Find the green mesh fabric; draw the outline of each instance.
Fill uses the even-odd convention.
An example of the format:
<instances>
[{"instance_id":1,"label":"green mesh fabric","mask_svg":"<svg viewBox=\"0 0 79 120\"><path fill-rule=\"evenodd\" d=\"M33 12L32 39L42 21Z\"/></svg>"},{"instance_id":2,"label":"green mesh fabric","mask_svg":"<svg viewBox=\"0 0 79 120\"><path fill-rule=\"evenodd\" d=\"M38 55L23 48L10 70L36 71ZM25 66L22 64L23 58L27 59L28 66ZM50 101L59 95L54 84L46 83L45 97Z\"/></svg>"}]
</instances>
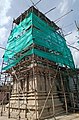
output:
<instances>
[{"instance_id":1,"label":"green mesh fabric","mask_svg":"<svg viewBox=\"0 0 79 120\"><path fill-rule=\"evenodd\" d=\"M49 26L46 22L42 20L37 16L33 13L29 13L28 17L27 17L17 26L13 29L8 39L7 45L6 47L7 51L6 49L4 56L4 61L8 63L8 65L3 68L3 70L7 70L14 66L22 60L23 58L33 54L37 54L36 55L47 59L51 61L53 61L61 65L65 65L71 68L74 68L74 64L72 56L69 48L67 47L65 39L58 33L55 31L53 27ZM29 48L28 50L29 46L33 44L37 44L35 45L41 46L47 49L47 52L46 52L42 50L37 49L33 49L29 50ZM23 55L19 57L16 57L16 53L17 54L23 51L21 50L26 50L24 49L28 49Z\"/></svg>"}]
</instances>

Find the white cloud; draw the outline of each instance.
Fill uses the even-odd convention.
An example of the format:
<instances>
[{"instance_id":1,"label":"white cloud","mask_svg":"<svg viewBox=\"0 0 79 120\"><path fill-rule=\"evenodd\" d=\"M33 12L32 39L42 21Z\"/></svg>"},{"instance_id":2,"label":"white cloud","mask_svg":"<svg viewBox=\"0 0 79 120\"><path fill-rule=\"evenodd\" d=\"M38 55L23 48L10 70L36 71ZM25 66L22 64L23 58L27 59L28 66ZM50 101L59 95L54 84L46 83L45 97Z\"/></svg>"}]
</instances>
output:
<instances>
[{"instance_id":1,"label":"white cloud","mask_svg":"<svg viewBox=\"0 0 79 120\"><path fill-rule=\"evenodd\" d=\"M4 26L7 24L8 24L11 18L11 17L7 15L7 14L11 7L11 4L12 0L0 0L0 46L5 47L8 36L8 31L6 27ZM2 49L0 49L0 66L1 68L3 53L4 55L4 50Z\"/></svg>"},{"instance_id":2,"label":"white cloud","mask_svg":"<svg viewBox=\"0 0 79 120\"><path fill-rule=\"evenodd\" d=\"M73 3L77 2L75 1L77 0L73 0Z\"/></svg>"},{"instance_id":3,"label":"white cloud","mask_svg":"<svg viewBox=\"0 0 79 120\"><path fill-rule=\"evenodd\" d=\"M8 33L8 31L5 27L1 27L3 28L0 28L0 45L1 45L6 41Z\"/></svg>"},{"instance_id":4,"label":"white cloud","mask_svg":"<svg viewBox=\"0 0 79 120\"><path fill-rule=\"evenodd\" d=\"M60 14L64 14L70 9L73 4L75 4L76 0L61 0L61 1L58 6L58 10L60 11Z\"/></svg>"},{"instance_id":5,"label":"white cloud","mask_svg":"<svg viewBox=\"0 0 79 120\"><path fill-rule=\"evenodd\" d=\"M61 1L58 7L58 10L60 10L60 14L63 14L67 12L69 6L68 5L68 0L61 0Z\"/></svg>"},{"instance_id":6,"label":"white cloud","mask_svg":"<svg viewBox=\"0 0 79 120\"><path fill-rule=\"evenodd\" d=\"M8 37L8 31L5 27L1 27L0 30L0 47L5 47L7 40L6 40ZM0 48L0 68L1 70L2 58L5 50Z\"/></svg>"},{"instance_id":7,"label":"white cloud","mask_svg":"<svg viewBox=\"0 0 79 120\"><path fill-rule=\"evenodd\" d=\"M3 28L0 28L0 47L6 48L5 47L7 40L6 40L8 37L8 31L5 27L1 27ZM0 48L0 65L2 61L1 60L3 56L5 50Z\"/></svg>"},{"instance_id":8,"label":"white cloud","mask_svg":"<svg viewBox=\"0 0 79 120\"><path fill-rule=\"evenodd\" d=\"M0 0L0 26L2 26L8 23L11 18L10 16L7 16L7 14L10 8L11 8L11 4L12 0Z\"/></svg>"}]
</instances>

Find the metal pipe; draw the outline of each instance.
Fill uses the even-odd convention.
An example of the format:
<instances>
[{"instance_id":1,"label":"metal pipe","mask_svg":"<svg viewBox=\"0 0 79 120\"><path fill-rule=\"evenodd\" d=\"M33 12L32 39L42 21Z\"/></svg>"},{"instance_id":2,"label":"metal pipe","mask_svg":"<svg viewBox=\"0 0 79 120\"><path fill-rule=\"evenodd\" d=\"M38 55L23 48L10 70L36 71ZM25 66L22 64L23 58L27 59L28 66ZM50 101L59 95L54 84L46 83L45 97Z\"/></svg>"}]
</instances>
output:
<instances>
[{"instance_id":1,"label":"metal pipe","mask_svg":"<svg viewBox=\"0 0 79 120\"><path fill-rule=\"evenodd\" d=\"M45 13L44 12L45 15L52 11L53 10L57 8L55 7L49 10Z\"/></svg>"},{"instance_id":2,"label":"metal pipe","mask_svg":"<svg viewBox=\"0 0 79 120\"><path fill-rule=\"evenodd\" d=\"M73 10L72 9L66 13L57 19L53 21L55 22L59 22L61 18L62 18L72 12Z\"/></svg>"}]
</instances>

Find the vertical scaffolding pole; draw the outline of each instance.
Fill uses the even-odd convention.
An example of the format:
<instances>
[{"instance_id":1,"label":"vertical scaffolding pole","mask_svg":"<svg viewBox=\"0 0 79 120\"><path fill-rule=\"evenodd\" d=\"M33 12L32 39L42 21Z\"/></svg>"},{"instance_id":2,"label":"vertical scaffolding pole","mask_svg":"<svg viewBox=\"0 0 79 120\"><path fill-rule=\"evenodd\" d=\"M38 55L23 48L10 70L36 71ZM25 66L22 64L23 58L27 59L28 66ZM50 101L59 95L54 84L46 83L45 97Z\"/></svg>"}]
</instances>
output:
<instances>
[{"instance_id":1,"label":"vertical scaffolding pole","mask_svg":"<svg viewBox=\"0 0 79 120\"><path fill-rule=\"evenodd\" d=\"M12 71L13 71L16 79L18 83L18 108L19 112L18 117L19 115L19 120L20 120L20 91L19 80L16 74L15 75L15 71L13 67L12 66Z\"/></svg>"},{"instance_id":2,"label":"vertical scaffolding pole","mask_svg":"<svg viewBox=\"0 0 79 120\"><path fill-rule=\"evenodd\" d=\"M18 105L19 115L18 113L19 117L19 120L20 120L20 93L19 84L19 80L18 82Z\"/></svg>"},{"instance_id":3,"label":"vertical scaffolding pole","mask_svg":"<svg viewBox=\"0 0 79 120\"><path fill-rule=\"evenodd\" d=\"M53 117L55 114L55 109L54 98L53 91L53 87L52 86L54 85L54 78L51 84L51 77L49 67L48 62L47 64L49 73L49 77L50 87L52 87L51 94L52 99L52 103L53 113Z\"/></svg>"},{"instance_id":4,"label":"vertical scaffolding pole","mask_svg":"<svg viewBox=\"0 0 79 120\"><path fill-rule=\"evenodd\" d=\"M53 86L50 86L50 88L47 96L42 109L39 116L38 120L40 120L41 117L46 105L48 99L50 94L51 94L51 89L52 91ZM57 75L59 66L57 66L56 74L55 75L53 79L53 82L55 80ZM53 114L54 119L56 120L55 116Z\"/></svg>"},{"instance_id":5,"label":"vertical scaffolding pole","mask_svg":"<svg viewBox=\"0 0 79 120\"><path fill-rule=\"evenodd\" d=\"M3 114L3 99L2 101L2 105L1 112L1 117ZM3 60L2 63L1 70L0 81L1 79L2 72L3 64Z\"/></svg>"},{"instance_id":6,"label":"vertical scaffolding pole","mask_svg":"<svg viewBox=\"0 0 79 120\"><path fill-rule=\"evenodd\" d=\"M76 108L75 104L74 93L72 91L71 95L72 95L73 107L73 109L74 107L73 112L75 112L75 106Z\"/></svg>"},{"instance_id":7,"label":"vertical scaffolding pole","mask_svg":"<svg viewBox=\"0 0 79 120\"><path fill-rule=\"evenodd\" d=\"M2 104L1 113L1 117L3 114L3 102L2 100Z\"/></svg>"},{"instance_id":8,"label":"vertical scaffolding pole","mask_svg":"<svg viewBox=\"0 0 79 120\"><path fill-rule=\"evenodd\" d=\"M60 68L59 71L61 83L61 86L63 91L65 104L66 114L68 114L68 109L66 96L64 86L61 73Z\"/></svg>"},{"instance_id":9,"label":"vertical scaffolding pole","mask_svg":"<svg viewBox=\"0 0 79 120\"><path fill-rule=\"evenodd\" d=\"M8 118L10 118L10 96L11 88L11 84L10 86L11 82L9 85L9 102L8 113Z\"/></svg>"},{"instance_id":10,"label":"vertical scaffolding pole","mask_svg":"<svg viewBox=\"0 0 79 120\"><path fill-rule=\"evenodd\" d=\"M26 98L26 103L25 112L25 116L26 120L27 120L27 87L28 83L27 85L28 80L26 78L25 81L25 86Z\"/></svg>"},{"instance_id":11,"label":"vertical scaffolding pole","mask_svg":"<svg viewBox=\"0 0 79 120\"><path fill-rule=\"evenodd\" d=\"M36 88L36 80L35 82L36 78L35 80L35 75L34 62L34 53L32 57L33 67L33 76L34 86L35 90L34 88L35 100L35 108L36 120L37 120L37 103L36 96L37 98L36 91L37 91Z\"/></svg>"}]
</instances>

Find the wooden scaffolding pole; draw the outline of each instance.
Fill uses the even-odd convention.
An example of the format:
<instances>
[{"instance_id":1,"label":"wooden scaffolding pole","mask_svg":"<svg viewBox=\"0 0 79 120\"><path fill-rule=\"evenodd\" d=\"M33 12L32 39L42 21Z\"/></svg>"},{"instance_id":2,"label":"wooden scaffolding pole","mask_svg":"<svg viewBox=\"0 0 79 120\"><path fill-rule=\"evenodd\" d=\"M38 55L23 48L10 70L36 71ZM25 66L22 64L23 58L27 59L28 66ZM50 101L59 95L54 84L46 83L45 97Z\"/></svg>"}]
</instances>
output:
<instances>
[{"instance_id":1,"label":"wooden scaffolding pole","mask_svg":"<svg viewBox=\"0 0 79 120\"><path fill-rule=\"evenodd\" d=\"M55 106L54 99L53 88L51 91L52 102L53 114L54 119L56 120L55 115ZM53 82L52 84L51 81L50 71L49 70L49 75L50 87L54 88L52 86L54 85L54 78L52 82Z\"/></svg>"},{"instance_id":2,"label":"wooden scaffolding pole","mask_svg":"<svg viewBox=\"0 0 79 120\"><path fill-rule=\"evenodd\" d=\"M26 103L25 112L25 116L26 120L27 120L27 91L28 93L27 89L28 91L27 87L28 83L27 84L28 80L29 79L25 79L25 86L26 98Z\"/></svg>"},{"instance_id":3,"label":"wooden scaffolding pole","mask_svg":"<svg viewBox=\"0 0 79 120\"><path fill-rule=\"evenodd\" d=\"M52 103L53 112L53 116L55 116L55 105L54 100L53 89L51 91ZM50 87L54 88L52 87L54 84L54 79L53 79L51 84L51 80L50 69L48 63L47 64L47 65L49 73L49 77Z\"/></svg>"},{"instance_id":4,"label":"wooden scaffolding pole","mask_svg":"<svg viewBox=\"0 0 79 120\"><path fill-rule=\"evenodd\" d=\"M51 94L51 91L53 87L53 85L52 85L49 90L47 97L45 101L42 109L38 118L38 120L40 120L41 117L45 107L50 94ZM59 66L58 65L56 72L55 77L54 75L53 82L55 80L57 75ZM53 117L56 119L54 115Z\"/></svg>"},{"instance_id":5,"label":"wooden scaffolding pole","mask_svg":"<svg viewBox=\"0 0 79 120\"><path fill-rule=\"evenodd\" d=\"M20 91L19 80L16 74L15 75L15 71L13 67L12 68L13 72L17 81L18 81L18 107L19 113L18 114L19 120L20 120L21 116L20 118Z\"/></svg>"},{"instance_id":6,"label":"wooden scaffolding pole","mask_svg":"<svg viewBox=\"0 0 79 120\"><path fill-rule=\"evenodd\" d=\"M10 118L10 102L11 90L11 82L9 85L9 102L8 113L8 118Z\"/></svg>"},{"instance_id":7,"label":"wooden scaffolding pole","mask_svg":"<svg viewBox=\"0 0 79 120\"><path fill-rule=\"evenodd\" d=\"M77 101L75 100L75 96L74 89L73 91L70 91L72 101L71 99L71 103L73 104L73 112L75 112L76 104ZM76 94L78 94L77 86L74 84L76 84L74 78L74 74L73 77L72 77L74 85L76 89L75 90L76 90ZM70 76L70 75L67 68L66 69L68 76ZM70 71L71 75L73 71L71 69ZM78 75L76 73L76 72L75 70L75 75ZM76 78L76 80L77 80L77 79ZM71 109L72 109L72 108L71 107ZM76 76L76 77L77 77L77 76Z\"/></svg>"},{"instance_id":8,"label":"wooden scaffolding pole","mask_svg":"<svg viewBox=\"0 0 79 120\"><path fill-rule=\"evenodd\" d=\"M14 68L12 66L12 70L17 81L19 81L19 80L17 76ZM20 114L20 102L18 105L19 115L18 113L19 119L20 120L21 119ZM33 114L31 112L29 108L28 110L30 113L30 119L33 118ZM18 89L23 93L24 93L19 85L18 86L19 88ZM29 83L29 85L31 88L32 90L32 87ZM18 97L20 97L19 94ZM27 102L27 100L25 101ZM27 117L26 119L28 119ZM27 82L28 82L28 81L27 80ZM19 100L20 100L20 99L19 98ZM26 103L26 104L27 104L28 103Z\"/></svg>"},{"instance_id":9,"label":"wooden scaffolding pole","mask_svg":"<svg viewBox=\"0 0 79 120\"><path fill-rule=\"evenodd\" d=\"M65 104L66 114L68 114L68 109L66 96L64 86L61 73L60 68L59 71L61 83L61 86L63 91Z\"/></svg>"},{"instance_id":10,"label":"wooden scaffolding pole","mask_svg":"<svg viewBox=\"0 0 79 120\"><path fill-rule=\"evenodd\" d=\"M37 90L36 89L36 80L35 82L36 78L35 80L35 75L34 62L34 53L32 57L33 69L33 76L34 86L35 90L34 88L35 100L35 110L36 120L37 120L37 105L36 94Z\"/></svg>"}]
</instances>

